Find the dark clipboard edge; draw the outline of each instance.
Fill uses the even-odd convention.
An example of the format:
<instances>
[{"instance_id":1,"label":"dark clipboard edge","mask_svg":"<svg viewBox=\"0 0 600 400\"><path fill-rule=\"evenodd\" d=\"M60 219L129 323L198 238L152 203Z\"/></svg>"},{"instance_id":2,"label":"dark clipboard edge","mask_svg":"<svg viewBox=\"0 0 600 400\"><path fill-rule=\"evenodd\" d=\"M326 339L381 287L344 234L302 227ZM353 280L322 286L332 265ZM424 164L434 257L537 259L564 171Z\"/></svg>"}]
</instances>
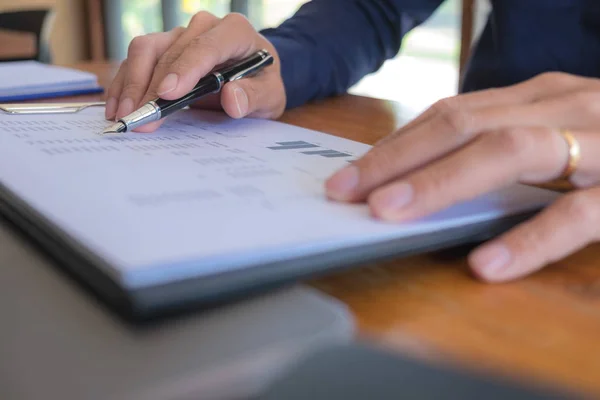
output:
<instances>
[{"instance_id":1,"label":"dark clipboard edge","mask_svg":"<svg viewBox=\"0 0 600 400\"><path fill-rule=\"evenodd\" d=\"M68 273L89 289L112 310L129 322L146 322L195 310L212 307L238 300L250 295L297 282L302 279L313 278L368 263L446 249L471 243L476 243L493 237L536 214L539 209L529 211L501 218L443 230L431 233L359 246L249 267L208 277L202 277L134 290L128 290L122 287L105 272L113 268L39 213L0 183L0 214L10 222L56 261Z\"/></svg>"}]
</instances>

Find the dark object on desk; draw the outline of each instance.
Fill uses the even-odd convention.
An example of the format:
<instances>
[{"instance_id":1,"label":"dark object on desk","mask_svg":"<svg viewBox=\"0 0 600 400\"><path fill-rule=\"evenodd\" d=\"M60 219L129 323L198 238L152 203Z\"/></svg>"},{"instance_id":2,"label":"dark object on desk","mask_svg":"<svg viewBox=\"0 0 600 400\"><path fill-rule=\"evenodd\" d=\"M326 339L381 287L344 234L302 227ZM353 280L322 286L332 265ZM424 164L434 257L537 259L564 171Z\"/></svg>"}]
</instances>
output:
<instances>
[{"instance_id":1,"label":"dark object on desk","mask_svg":"<svg viewBox=\"0 0 600 400\"><path fill-rule=\"evenodd\" d=\"M46 63L51 63L52 59L49 42L49 39L54 19L54 11L51 9L38 9L34 10L29 10L2 12L0 14L0 29L11 31L31 33L35 36L36 44L36 53L31 57L0 58L0 62L9 61L35 60Z\"/></svg>"},{"instance_id":2,"label":"dark object on desk","mask_svg":"<svg viewBox=\"0 0 600 400\"><path fill-rule=\"evenodd\" d=\"M313 354L285 372L268 390L259 400L273 400L277 399L296 400L335 400L339 399L350 400L376 399L380 400L393 399L447 399L526 400L574 399L579 398L572 394L562 393L551 388L525 384L447 367L436 366L381 350L374 347L360 344L348 344L333 347Z\"/></svg>"},{"instance_id":3,"label":"dark object on desk","mask_svg":"<svg viewBox=\"0 0 600 400\"><path fill-rule=\"evenodd\" d=\"M0 400L55 399L139 399L149 400L247 398L263 391L279 370L302 354L316 347L352 340L353 322L345 306L315 291L298 287L273 293L212 311L154 325L139 327L122 323L72 281L56 271L30 245L7 229L0 221Z\"/></svg>"}]
</instances>

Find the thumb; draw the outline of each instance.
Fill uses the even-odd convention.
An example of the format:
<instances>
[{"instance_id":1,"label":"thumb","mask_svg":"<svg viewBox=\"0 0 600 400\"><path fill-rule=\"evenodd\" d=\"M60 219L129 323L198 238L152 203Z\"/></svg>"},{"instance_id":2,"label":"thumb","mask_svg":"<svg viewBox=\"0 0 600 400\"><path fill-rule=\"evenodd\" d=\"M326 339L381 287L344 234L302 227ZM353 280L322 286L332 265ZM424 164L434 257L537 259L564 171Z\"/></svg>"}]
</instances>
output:
<instances>
[{"instance_id":1,"label":"thumb","mask_svg":"<svg viewBox=\"0 0 600 400\"><path fill-rule=\"evenodd\" d=\"M260 118L277 118L282 114L285 107L284 91L282 87L278 87L277 81L267 74L263 75L239 80L228 83L223 87L221 95L221 104L224 111L233 118L242 118L248 116Z\"/></svg>"}]
</instances>

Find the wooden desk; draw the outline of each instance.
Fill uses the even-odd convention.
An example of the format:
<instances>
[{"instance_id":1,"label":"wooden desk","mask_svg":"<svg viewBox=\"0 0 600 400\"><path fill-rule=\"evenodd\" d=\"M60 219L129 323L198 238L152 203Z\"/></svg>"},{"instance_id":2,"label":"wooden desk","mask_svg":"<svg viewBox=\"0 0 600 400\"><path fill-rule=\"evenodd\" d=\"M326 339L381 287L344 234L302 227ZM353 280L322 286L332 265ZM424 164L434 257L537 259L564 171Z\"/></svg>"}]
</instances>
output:
<instances>
[{"instance_id":1,"label":"wooden desk","mask_svg":"<svg viewBox=\"0 0 600 400\"><path fill-rule=\"evenodd\" d=\"M513 283L494 285L480 283L470 276L464 257L448 259L430 255L401 259L391 262L381 263L315 280L311 284L338 298L349 306L357 318L361 335L379 341L396 349L433 360L464 363L467 367L490 369L495 372L562 384L600 396L600 246L594 245L534 275ZM288 111L281 121L369 143L373 143L402 123L398 106L392 102L352 96L346 96ZM100 64L85 64L78 67L97 73L102 83L107 84L116 71L116 67Z\"/></svg>"}]
</instances>

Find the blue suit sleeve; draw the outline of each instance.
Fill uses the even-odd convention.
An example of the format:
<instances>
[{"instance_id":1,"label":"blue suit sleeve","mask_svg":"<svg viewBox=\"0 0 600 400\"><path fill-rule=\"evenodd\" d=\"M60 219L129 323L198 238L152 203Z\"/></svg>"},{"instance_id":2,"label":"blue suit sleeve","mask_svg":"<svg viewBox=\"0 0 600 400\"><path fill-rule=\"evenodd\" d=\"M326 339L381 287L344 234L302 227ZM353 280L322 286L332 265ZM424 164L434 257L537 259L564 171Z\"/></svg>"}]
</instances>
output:
<instances>
[{"instance_id":1,"label":"blue suit sleeve","mask_svg":"<svg viewBox=\"0 0 600 400\"><path fill-rule=\"evenodd\" d=\"M304 5L289 19L276 28L266 29L260 32L274 45L281 59L282 76L287 96L287 108L292 108L312 100L344 93L354 84L364 76L379 69L385 60L392 58L398 53L404 35L431 15L443 0L312 0Z\"/></svg>"}]
</instances>

